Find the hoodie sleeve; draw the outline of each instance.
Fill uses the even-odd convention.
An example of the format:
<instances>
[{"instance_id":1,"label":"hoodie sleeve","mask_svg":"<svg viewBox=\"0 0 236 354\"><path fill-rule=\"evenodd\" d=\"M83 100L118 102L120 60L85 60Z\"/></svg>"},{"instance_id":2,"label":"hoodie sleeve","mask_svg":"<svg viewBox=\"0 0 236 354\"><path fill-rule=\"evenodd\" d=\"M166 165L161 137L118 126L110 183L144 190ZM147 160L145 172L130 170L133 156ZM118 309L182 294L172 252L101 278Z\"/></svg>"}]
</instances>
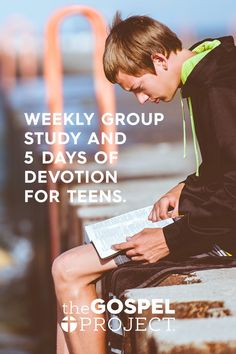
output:
<instances>
[{"instance_id":1,"label":"hoodie sleeve","mask_svg":"<svg viewBox=\"0 0 236 354\"><path fill-rule=\"evenodd\" d=\"M196 170L195 172L187 176L185 180L180 181L178 184L182 183L189 184L195 184L197 182L198 178L196 175ZM202 163L199 168L201 170Z\"/></svg>"},{"instance_id":2,"label":"hoodie sleeve","mask_svg":"<svg viewBox=\"0 0 236 354\"><path fill-rule=\"evenodd\" d=\"M185 217L163 229L167 244L172 254L177 252L179 248L184 247L197 242L206 248L218 239L230 234L236 227L236 88L212 87L208 89L209 114L209 118L213 127L219 148L221 161L223 161L224 169L217 178L220 182L216 191L211 195L207 201L193 208Z\"/></svg>"}]
</instances>

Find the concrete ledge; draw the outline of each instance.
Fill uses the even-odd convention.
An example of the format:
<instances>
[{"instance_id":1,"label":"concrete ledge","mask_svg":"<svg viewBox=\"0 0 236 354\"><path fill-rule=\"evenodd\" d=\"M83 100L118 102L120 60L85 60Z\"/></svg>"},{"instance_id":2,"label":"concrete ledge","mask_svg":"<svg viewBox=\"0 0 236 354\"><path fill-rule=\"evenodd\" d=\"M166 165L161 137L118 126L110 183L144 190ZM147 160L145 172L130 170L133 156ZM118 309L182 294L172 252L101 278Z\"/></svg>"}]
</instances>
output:
<instances>
[{"instance_id":1,"label":"concrete ledge","mask_svg":"<svg viewBox=\"0 0 236 354\"><path fill-rule=\"evenodd\" d=\"M178 285L162 286L153 288L133 289L125 291L125 298L134 300L143 299L151 301L153 299L169 299L170 303L170 308L175 310L175 314L170 316L176 319L174 322L179 326L180 330L173 334L169 331L163 332L167 327L167 322L163 321L163 317L167 317L167 315L157 315L153 314L150 307L141 314L136 313L133 318L144 317L144 326L148 331L134 331L131 333L125 333L125 353L146 354L164 353L177 354L192 354L196 353L226 354L236 353L236 304L235 300L236 288L235 282L236 268L223 268L225 269L200 271L184 275L176 274L170 277L174 282L178 281ZM150 321L157 326L162 326L162 331L156 332L152 329L148 328ZM191 340L195 335L198 340L192 344ZM182 338L182 342L178 343L178 338ZM159 320L153 318L158 316ZM128 315L125 319L128 321ZM211 341L215 341L212 345ZM218 331L220 336L217 335Z\"/></svg>"},{"instance_id":2,"label":"concrete ledge","mask_svg":"<svg viewBox=\"0 0 236 354\"><path fill-rule=\"evenodd\" d=\"M147 332L148 340L148 354L208 354L236 354L236 320L235 316L230 318L208 319L175 320L171 325L170 331L167 330L167 323L163 322L155 321L152 322L152 330L149 328Z\"/></svg>"},{"instance_id":3,"label":"concrete ledge","mask_svg":"<svg viewBox=\"0 0 236 354\"><path fill-rule=\"evenodd\" d=\"M236 287L231 280L226 279L222 282L216 281L186 285L177 285L162 287L139 289L134 289L126 291L125 296L127 298L131 298L137 300L141 298L148 299L150 300L155 298L168 299L176 311L177 318L196 317L214 317L214 311L206 312L212 308L216 308L226 309L221 314L230 315L236 315L236 303L235 299ZM193 310L196 306L195 316Z\"/></svg>"},{"instance_id":4,"label":"concrete ledge","mask_svg":"<svg viewBox=\"0 0 236 354\"><path fill-rule=\"evenodd\" d=\"M174 285L187 284L202 283L206 283L212 281L216 281L220 282L225 279L230 280L231 280L233 283L236 277L236 268L224 268L222 269L216 269L193 272L192 272L187 275L185 274L173 274L161 282L159 286L167 286Z\"/></svg>"}]
</instances>

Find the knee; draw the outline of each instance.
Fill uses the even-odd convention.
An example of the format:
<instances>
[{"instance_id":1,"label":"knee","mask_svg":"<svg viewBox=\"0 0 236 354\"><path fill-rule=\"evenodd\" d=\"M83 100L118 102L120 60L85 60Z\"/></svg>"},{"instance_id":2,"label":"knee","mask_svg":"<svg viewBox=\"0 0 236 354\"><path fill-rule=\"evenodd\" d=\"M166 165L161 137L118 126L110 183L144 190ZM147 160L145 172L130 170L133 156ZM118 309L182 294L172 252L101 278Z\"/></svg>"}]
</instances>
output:
<instances>
[{"instance_id":1,"label":"knee","mask_svg":"<svg viewBox=\"0 0 236 354\"><path fill-rule=\"evenodd\" d=\"M93 252L91 256L91 251L89 245L87 246L79 246L65 252L58 256L54 261L52 265L52 275L55 287L59 290L62 289L71 288L71 289L75 287L81 289L87 286L99 276L98 273L93 271L90 263L94 254Z\"/></svg>"},{"instance_id":2,"label":"knee","mask_svg":"<svg viewBox=\"0 0 236 354\"><path fill-rule=\"evenodd\" d=\"M73 257L72 257L66 252L58 256L53 262L51 272L52 270L52 275L55 285L57 285L65 283L72 283L78 280L80 275L78 269L81 267L76 267L73 263Z\"/></svg>"}]
</instances>

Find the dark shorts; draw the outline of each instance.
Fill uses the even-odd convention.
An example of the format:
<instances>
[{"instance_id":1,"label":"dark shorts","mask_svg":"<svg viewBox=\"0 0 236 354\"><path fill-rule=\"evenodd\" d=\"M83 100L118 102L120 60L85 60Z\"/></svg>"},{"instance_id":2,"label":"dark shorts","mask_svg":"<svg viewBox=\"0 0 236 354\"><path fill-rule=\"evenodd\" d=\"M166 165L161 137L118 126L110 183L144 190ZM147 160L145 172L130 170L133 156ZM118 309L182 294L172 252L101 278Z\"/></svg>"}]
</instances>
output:
<instances>
[{"instance_id":1,"label":"dark shorts","mask_svg":"<svg viewBox=\"0 0 236 354\"><path fill-rule=\"evenodd\" d=\"M116 256L112 257L114 260L117 266L124 264L128 262L131 262L132 261L130 257L129 257L124 254L117 254L119 255L114 255Z\"/></svg>"}]
</instances>

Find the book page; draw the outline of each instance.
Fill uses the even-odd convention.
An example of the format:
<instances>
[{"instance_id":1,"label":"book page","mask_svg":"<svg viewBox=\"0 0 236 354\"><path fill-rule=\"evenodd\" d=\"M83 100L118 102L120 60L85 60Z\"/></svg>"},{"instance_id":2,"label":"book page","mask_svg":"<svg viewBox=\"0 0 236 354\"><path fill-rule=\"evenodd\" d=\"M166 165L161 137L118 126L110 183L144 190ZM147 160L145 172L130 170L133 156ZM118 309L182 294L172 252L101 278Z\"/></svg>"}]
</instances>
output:
<instances>
[{"instance_id":1,"label":"book page","mask_svg":"<svg viewBox=\"0 0 236 354\"><path fill-rule=\"evenodd\" d=\"M112 249L111 246L117 243L125 242L127 238L139 232L145 228L162 228L174 222L172 218L170 218L156 222L152 222L148 220L148 216L153 206L149 206L144 208L135 210L100 222L90 225L85 226L85 229L90 240L95 246L100 257L103 258L109 257L118 252L118 251Z\"/></svg>"}]
</instances>

